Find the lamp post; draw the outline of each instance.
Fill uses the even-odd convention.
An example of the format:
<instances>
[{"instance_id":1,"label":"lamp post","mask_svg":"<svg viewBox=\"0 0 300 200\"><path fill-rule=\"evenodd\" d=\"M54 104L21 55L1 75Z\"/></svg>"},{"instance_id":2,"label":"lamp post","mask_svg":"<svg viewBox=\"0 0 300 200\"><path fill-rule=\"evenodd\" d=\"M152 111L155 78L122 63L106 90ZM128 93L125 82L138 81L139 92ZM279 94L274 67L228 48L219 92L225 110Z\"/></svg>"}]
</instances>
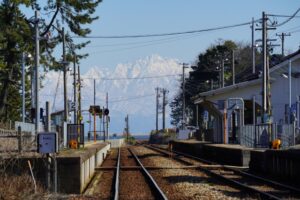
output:
<instances>
[{"instance_id":1,"label":"lamp post","mask_svg":"<svg viewBox=\"0 0 300 200\"><path fill-rule=\"evenodd\" d=\"M26 57L31 58L31 54L27 54L23 52L22 55L22 64L21 68L22 72L22 122L25 122L25 114L26 116L25 112L26 108L25 103L25 61Z\"/></svg>"},{"instance_id":2,"label":"lamp post","mask_svg":"<svg viewBox=\"0 0 300 200\"><path fill-rule=\"evenodd\" d=\"M291 114L292 102L292 87L291 89L292 85L292 71L291 66L292 68L292 64L291 60L289 60L288 65L288 77L286 74L282 74L282 78L283 77L288 79L288 86L289 96L288 103L289 101L288 112L288 120L289 126L292 122L291 117L292 112ZM295 145L295 134L293 130L293 145Z\"/></svg>"}]
</instances>

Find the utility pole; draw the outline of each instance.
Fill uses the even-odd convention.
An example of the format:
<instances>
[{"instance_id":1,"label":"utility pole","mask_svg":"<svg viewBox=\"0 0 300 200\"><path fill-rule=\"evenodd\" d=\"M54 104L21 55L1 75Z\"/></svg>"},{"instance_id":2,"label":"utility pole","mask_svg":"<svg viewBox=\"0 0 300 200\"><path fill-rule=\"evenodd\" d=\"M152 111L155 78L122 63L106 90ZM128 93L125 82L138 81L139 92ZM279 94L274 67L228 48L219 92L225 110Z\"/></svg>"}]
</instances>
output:
<instances>
[{"instance_id":1,"label":"utility pole","mask_svg":"<svg viewBox=\"0 0 300 200\"><path fill-rule=\"evenodd\" d=\"M94 118L94 142L96 142L96 114L95 110L93 110ZM96 85L95 87L96 83L96 81L94 78L94 107L95 109L96 101Z\"/></svg>"},{"instance_id":2,"label":"utility pole","mask_svg":"<svg viewBox=\"0 0 300 200\"><path fill-rule=\"evenodd\" d=\"M104 143L106 140L105 127L104 114L104 113L103 111L102 113L102 117L103 129ZM103 105L103 110L104 112L104 110L105 109Z\"/></svg>"},{"instance_id":3,"label":"utility pole","mask_svg":"<svg viewBox=\"0 0 300 200\"><path fill-rule=\"evenodd\" d=\"M183 69L182 80L183 78L182 84L183 82L182 88L183 98L182 102L183 100L182 107L182 129L185 129L186 123L185 107L185 68L187 68L186 64L185 63L181 64L183 65Z\"/></svg>"},{"instance_id":4,"label":"utility pole","mask_svg":"<svg viewBox=\"0 0 300 200\"><path fill-rule=\"evenodd\" d=\"M129 117L127 113L127 116L125 118L125 123L126 127L125 128L125 132L127 140L128 143L129 139Z\"/></svg>"},{"instance_id":5,"label":"utility pole","mask_svg":"<svg viewBox=\"0 0 300 200\"><path fill-rule=\"evenodd\" d=\"M36 76L35 73L35 65L30 67L31 75L31 114L30 112L31 116L31 122L34 123L35 107L36 106L35 103L35 77ZM34 114L33 116L32 109L34 109Z\"/></svg>"},{"instance_id":6,"label":"utility pole","mask_svg":"<svg viewBox=\"0 0 300 200\"><path fill-rule=\"evenodd\" d=\"M158 115L159 101L159 88L158 87L154 90L156 90L156 133L158 133Z\"/></svg>"},{"instance_id":7,"label":"utility pole","mask_svg":"<svg viewBox=\"0 0 300 200\"><path fill-rule=\"evenodd\" d=\"M81 124L82 119L81 104L81 82L80 71L80 67L81 66L77 65L78 71L77 69L78 73L78 124Z\"/></svg>"},{"instance_id":8,"label":"utility pole","mask_svg":"<svg viewBox=\"0 0 300 200\"><path fill-rule=\"evenodd\" d=\"M108 126L109 120L108 121L109 117L108 115L105 115L106 119L106 129L107 139L109 140ZM106 94L106 107L108 110L108 91Z\"/></svg>"},{"instance_id":9,"label":"utility pole","mask_svg":"<svg viewBox=\"0 0 300 200\"><path fill-rule=\"evenodd\" d=\"M252 72L254 75L256 70L255 67L256 63L255 62L256 50L255 39L254 35L255 31L254 24L254 18L252 18L252 23L251 27L252 31Z\"/></svg>"},{"instance_id":10,"label":"utility pole","mask_svg":"<svg viewBox=\"0 0 300 200\"><path fill-rule=\"evenodd\" d=\"M76 55L74 51L73 53L74 58L73 63L73 80L74 96L74 116L72 117L74 117L73 121L74 119L74 124L78 123L77 122L77 97L76 92L77 94L77 89L76 84L77 86L76 79Z\"/></svg>"},{"instance_id":11,"label":"utility pole","mask_svg":"<svg viewBox=\"0 0 300 200\"><path fill-rule=\"evenodd\" d=\"M23 51L22 56L22 122L25 122L25 54Z\"/></svg>"},{"instance_id":12,"label":"utility pole","mask_svg":"<svg viewBox=\"0 0 300 200\"><path fill-rule=\"evenodd\" d=\"M67 76L66 61L65 44L65 31L63 26L62 30L63 44L63 75L64 91L64 121L67 122L68 122L68 110L67 99L68 101L67 96Z\"/></svg>"},{"instance_id":13,"label":"utility pole","mask_svg":"<svg viewBox=\"0 0 300 200\"><path fill-rule=\"evenodd\" d=\"M282 54L281 52L282 56L286 55L284 53L284 47L285 37L287 36L291 36L291 34L289 33L283 33L283 32L280 34L276 34L277 37L278 35L281 40L281 48Z\"/></svg>"},{"instance_id":14,"label":"utility pole","mask_svg":"<svg viewBox=\"0 0 300 200\"><path fill-rule=\"evenodd\" d=\"M163 97L163 108L162 106L163 112L162 111L163 115L163 121L162 126L163 132L165 129L165 110L166 112L165 106L167 105L166 98L166 93L168 93L168 90L164 89L162 89Z\"/></svg>"},{"instance_id":15,"label":"utility pole","mask_svg":"<svg viewBox=\"0 0 300 200\"><path fill-rule=\"evenodd\" d=\"M96 80L95 79L93 80L94 86L94 107L96 104Z\"/></svg>"},{"instance_id":16,"label":"utility pole","mask_svg":"<svg viewBox=\"0 0 300 200\"><path fill-rule=\"evenodd\" d=\"M269 143L272 139L272 134L271 119L272 115L271 100L271 89L269 71L269 47L272 45L268 45L269 40L270 41L275 41L271 39L268 39L268 30L273 30L277 29L273 26L268 27L267 20L268 22L268 16L264 13L266 12L262 12L262 27L255 30L262 30L262 47L263 67L262 88L262 109L261 118L262 123L264 123L268 124ZM275 46L277 45L273 45L271 46Z\"/></svg>"},{"instance_id":17,"label":"utility pole","mask_svg":"<svg viewBox=\"0 0 300 200\"><path fill-rule=\"evenodd\" d=\"M39 65L40 65L39 61L40 57L39 42L40 37L39 34L39 26L38 28L39 22L38 15L38 11L35 11L35 120L35 126L36 132L37 134L40 130L39 123L40 112L39 103Z\"/></svg>"},{"instance_id":18,"label":"utility pole","mask_svg":"<svg viewBox=\"0 0 300 200\"><path fill-rule=\"evenodd\" d=\"M262 122L265 123L265 118L264 116L267 112L267 71L268 73L267 66L267 29L267 18L265 12L263 12L262 15L262 47L263 65L263 89L262 87L263 95L263 99L262 97L263 103L262 101L263 109Z\"/></svg>"}]
</instances>

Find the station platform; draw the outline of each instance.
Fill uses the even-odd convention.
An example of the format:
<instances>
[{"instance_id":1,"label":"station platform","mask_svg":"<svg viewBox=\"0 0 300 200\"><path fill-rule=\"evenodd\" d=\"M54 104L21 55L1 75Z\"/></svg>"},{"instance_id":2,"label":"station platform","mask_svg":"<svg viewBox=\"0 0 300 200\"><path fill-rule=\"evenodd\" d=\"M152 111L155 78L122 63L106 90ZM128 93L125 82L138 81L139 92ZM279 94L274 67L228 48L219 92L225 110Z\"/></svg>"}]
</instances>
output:
<instances>
[{"instance_id":1,"label":"station platform","mask_svg":"<svg viewBox=\"0 0 300 200\"><path fill-rule=\"evenodd\" d=\"M249 166L250 158L250 154L251 148L247 148L240 145L234 144L212 144L208 142L199 141L193 140L176 140L172 142L174 150L186 153L206 159L215 162L226 165L233 165L238 166L245 167Z\"/></svg>"},{"instance_id":2,"label":"station platform","mask_svg":"<svg viewBox=\"0 0 300 200\"><path fill-rule=\"evenodd\" d=\"M278 180L288 181L289 182L300 186L300 145L288 149L282 150L273 150L269 149L265 150L252 150L250 155L251 159L249 164L250 170L256 173L262 174L274 178Z\"/></svg>"},{"instance_id":3,"label":"station platform","mask_svg":"<svg viewBox=\"0 0 300 200\"><path fill-rule=\"evenodd\" d=\"M240 145L234 144L212 144L208 142L199 141L193 140L176 140L171 142L173 146L173 150L185 153L212 161L222 164L227 165L232 165L242 167L249 167L249 170L255 173L272 178L279 181L286 181L300 186L300 145L295 146L288 149L281 150L263 149L257 149L244 147Z\"/></svg>"},{"instance_id":4,"label":"station platform","mask_svg":"<svg viewBox=\"0 0 300 200\"><path fill-rule=\"evenodd\" d=\"M95 172L95 167L101 165L111 147L111 143L97 142L91 142L85 144L83 148L75 149L67 149L61 150L55 155L57 166L57 191L60 193L74 194L78 194L82 193L89 183ZM46 186L47 180L47 164L48 162L46 156L35 152L25 152L20 154L16 154L13 158L9 157L3 158L7 160L2 163L11 163L8 167L7 165L8 172L16 174L29 173L28 161L30 161L32 166L33 172L36 179L39 183ZM50 176L52 180L53 174L53 169L51 169ZM53 168L53 161L51 165Z\"/></svg>"}]
</instances>

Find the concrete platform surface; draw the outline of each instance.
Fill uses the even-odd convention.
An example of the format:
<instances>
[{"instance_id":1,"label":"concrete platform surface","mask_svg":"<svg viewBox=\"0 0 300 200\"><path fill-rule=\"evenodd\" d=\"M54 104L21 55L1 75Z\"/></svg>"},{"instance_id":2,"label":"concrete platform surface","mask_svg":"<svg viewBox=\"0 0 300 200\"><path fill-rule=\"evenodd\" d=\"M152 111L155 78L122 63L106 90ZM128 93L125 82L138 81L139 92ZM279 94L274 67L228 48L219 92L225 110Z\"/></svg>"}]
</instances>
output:
<instances>
[{"instance_id":1,"label":"concrete platform surface","mask_svg":"<svg viewBox=\"0 0 300 200\"><path fill-rule=\"evenodd\" d=\"M212 161L222 164L228 165L248 167L250 160L250 154L251 148L247 148L240 145L232 144L211 144L210 142L191 140L176 140L172 141L174 150L203 158Z\"/></svg>"},{"instance_id":2,"label":"concrete platform surface","mask_svg":"<svg viewBox=\"0 0 300 200\"><path fill-rule=\"evenodd\" d=\"M81 157L84 158L88 157L108 145L108 143L101 142L98 142L94 143L89 143L85 144L84 148L74 149L66 149L62 150L57 154L57 158L77 157Z\"/></svg>"}]
</instances>

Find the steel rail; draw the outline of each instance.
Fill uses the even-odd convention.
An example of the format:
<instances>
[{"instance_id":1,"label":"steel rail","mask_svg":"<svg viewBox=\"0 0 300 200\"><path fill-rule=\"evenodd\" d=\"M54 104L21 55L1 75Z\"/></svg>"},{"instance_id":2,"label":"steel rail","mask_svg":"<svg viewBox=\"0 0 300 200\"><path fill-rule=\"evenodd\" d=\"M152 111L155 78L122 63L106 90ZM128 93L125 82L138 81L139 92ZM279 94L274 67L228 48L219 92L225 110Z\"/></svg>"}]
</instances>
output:
<instances>
[{"instance_id":1,"label":"steel rail","mask_svg":"<svg viewBox=\"0 0 300 200\"><path fill-rule=\"evenodd\" d=\"M120 167L120 147L118 150L118 156L117 165L115 177L114 192L114 200L118 200L119 198L119 183Z\"/></svg>"},{"instance_id":2,"label":"steel rail","mask_svg":"<svg viewBox=\"0 0 300 200\"><path fill-rule=\"evenodd\" d=\"M200 166L197 168L205 172L226 182L236 186L242 189L259 194L263 199L274 199L278 200L282 198L267 192L261 191L255 188L232 179L212 171L213 170L203 167ZM251 178L257 181L259 181L270 185L273 187L278 187L282 189L287 190L292 193L299 194L300 190L296 188L279 183L269 180L238 170L233 169L227 166L227 167L223 165L220 167L227 170L231 170L235 173L240 173L238 174L242 176L243 175L247 177L247 178ZM212 162L193 156L185 154L180 152L172 151L178 155L184 156L199 161L214 164L216 163ZM164 151L169 151L165 149L163 151L162 148L146 145L145 144L146 147L166 155L170 155ZM177 160L182 160L179 158L177 158Z\"/></svg>"},{"instance_id":3,"label":"steel rail","mask_svg":"<svg viewBox=\"0 0 300 200\"><path fill-rule=\"evenodd\" d=\"M263 182L267 184L269 184L275 187L279 187L284 188L295 194L300 195L300 189L287 185L271 180L265 178L239 170L234 168L234 167L226 165L219 165L223 168L228 170L232 170L235 173L246 176L250 178L256 179ZM204 162L208 164L217 164L214 162L210 161L197 157L191 155L176 151L173 151L174 153L193 159L197 161ZM169 151L160 147L153 146L151 145L154 149L159 148L157 149L161 149L165 151Z\"/></svg>"},{"instance_id":4,"label":"steel rail","mask_svg":"<svg viewBox=\"0 0 300 200\"><path fill-rule=\"evenodd\" d=\"M189 169L198 168L199 166L212 169L220 169L221 165L191 165L187 166L143 166L148 170L171 169ZM120 166L120 169L123 170L139 170L142 168L139 166ZM95 171L115 170L117 169L117 167L97 167L96 166Z\"/></svg>"},{"instance_id":5,"label":"steel rail","mask_svg":"<svg viewBox=\"0 0 300 200\"><path fill-rule=\"evenodd\" d=\"M128 149L136 161L141 167L142 171L145 176L150 182L152 185L154 189L155 187L157 198L159 199L166 200L168 199L164 193L160 188L154 179L151 175L146 169L141 162L134 152L133 153L132 149L128 148Z\"/></svg>"},{"instance_id":6,"label":"steel rail","mask_svg":"<svg viewBox=\"0 0 300 200\"><path fill-rule=\"evenodd\" d=\"M198 157L187 154L180 152L172 150L173 153L183 156L193 159L194 159L201 162L208 164L218 164L215 162L209 161ZM147 145L147 147L153 148L152 147L156 150L168 151L168 150L161 147L159 147L151 145Z\"/></svg>"}]
</instances>

